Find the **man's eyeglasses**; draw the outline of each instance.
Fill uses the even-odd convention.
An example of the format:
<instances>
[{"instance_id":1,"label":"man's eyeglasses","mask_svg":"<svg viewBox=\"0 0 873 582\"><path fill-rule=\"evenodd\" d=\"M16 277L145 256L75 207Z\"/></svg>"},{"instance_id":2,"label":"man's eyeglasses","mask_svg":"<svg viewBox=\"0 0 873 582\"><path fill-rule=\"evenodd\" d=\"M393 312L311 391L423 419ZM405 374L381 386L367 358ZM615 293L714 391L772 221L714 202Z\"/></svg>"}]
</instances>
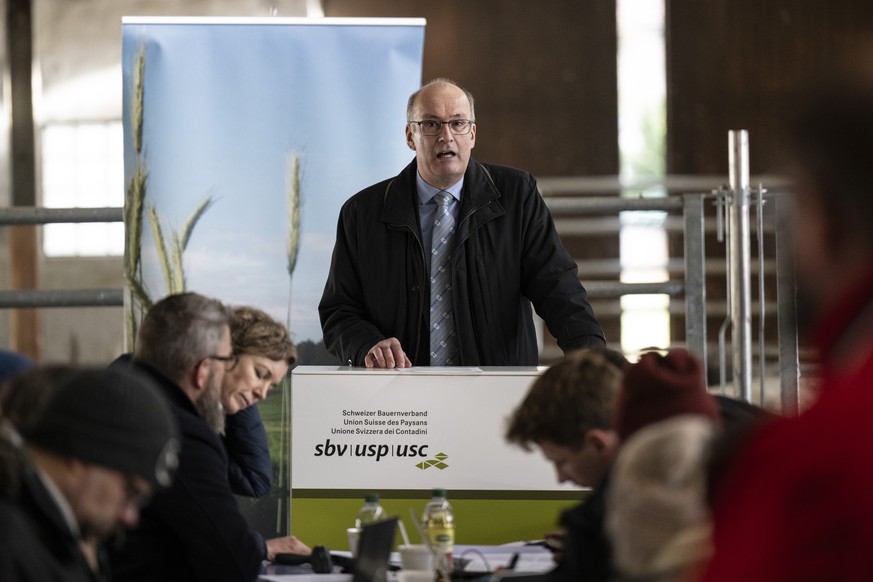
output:
<instances>
[{"instance_id":1,"label":"man's eyeglasses","mask_svg":"<svg viewBox=\"0 0 873 582\"><path fill-rule=\"evenodd\" d=\"M206 356L207 359L217 360L225 363L227 369L231 369L235 366L238 361L238 354L232 354L228 356L210 355Z\"/></svg>"},{"instance_id":2,"label":"man's eyeglasses","mask_svg":"<svg viewBox=\"0 0 873 582\"><path fill-rule=\"evenodd\" d=\"M145 483L141 479L137 479L129 475L124 476L125 500L125 504L139 509L145 506L151 498L152 494L151 487Z\"/></svg>"},{"instance_id":3,"label":"man's eyeglasses","mask_svg":"<svg viewBox=\"0 0 873 582\"><path fill-rule=\"evenodd\" d=\"M475 121L462 119L454 119L447 121L432 120L408 121L409 125L418 125L421 134L427 136L433 136L441 134L443 125L448 126L452 134L457 135L464 135L469 134Z\"/></svg>"}]
</instances>

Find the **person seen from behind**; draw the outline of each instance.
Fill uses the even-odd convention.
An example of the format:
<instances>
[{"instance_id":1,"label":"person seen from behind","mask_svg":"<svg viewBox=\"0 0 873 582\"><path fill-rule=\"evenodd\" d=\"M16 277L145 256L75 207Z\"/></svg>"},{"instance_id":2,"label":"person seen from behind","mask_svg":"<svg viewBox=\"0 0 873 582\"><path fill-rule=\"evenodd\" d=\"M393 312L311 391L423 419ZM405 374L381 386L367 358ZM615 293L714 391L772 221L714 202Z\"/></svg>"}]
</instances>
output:
<instances>
[{"instance_id":1,"label":"person seen from behind","mask_svg":"<svg viewBox=\"0 0 873 582\"><path fill-rule=\"evenodd\" d=\"M795 210L789 226L794 235L799 318L806 342L815 347L821 362L822 381L818 399L798 416L771 421L748 437L714 493L714 554L700 580L707 582L736 581L796 582L830 580L856 582L873 580L873 463L869 462L873 445L873 331L873 195L873 52L863 46L825 77L815 80L791 121L785 148Z\"/></svg>"}]
</instances>

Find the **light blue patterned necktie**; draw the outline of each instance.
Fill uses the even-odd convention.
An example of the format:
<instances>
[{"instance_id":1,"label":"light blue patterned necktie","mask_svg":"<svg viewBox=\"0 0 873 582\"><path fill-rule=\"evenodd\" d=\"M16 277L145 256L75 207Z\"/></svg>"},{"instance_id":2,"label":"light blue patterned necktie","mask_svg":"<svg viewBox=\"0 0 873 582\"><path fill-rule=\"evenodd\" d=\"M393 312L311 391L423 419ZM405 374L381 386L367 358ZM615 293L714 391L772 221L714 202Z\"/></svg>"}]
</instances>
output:
<instances>
[{"instance_id":1,"label":"light blue patterned necktie","mask_svg":"<svg viewBox=\"0 0 873 582\"><path fill-rule=\"evenodd\" d=\"M450 261L452 248L452 240L455 229L455 221L448 208L453 196L445 191L441 191L433 195L438 207L432 233L431 277L430 282L431 294L430 317L430 362L432 366L450 366L458 364L458 351L454 317L452 312L451 287L452 282Z\"/></svg>"}]
</instances>

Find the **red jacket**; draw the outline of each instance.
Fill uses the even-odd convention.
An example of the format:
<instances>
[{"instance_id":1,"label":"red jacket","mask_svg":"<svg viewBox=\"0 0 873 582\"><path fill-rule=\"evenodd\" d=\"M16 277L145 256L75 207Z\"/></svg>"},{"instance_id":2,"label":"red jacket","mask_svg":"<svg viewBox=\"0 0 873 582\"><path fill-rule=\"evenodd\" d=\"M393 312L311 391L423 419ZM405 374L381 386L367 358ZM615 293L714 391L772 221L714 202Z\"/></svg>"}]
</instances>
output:
<instances>
[{"instance_id":1,"label":"red jacket","mask_svg":"<svg viewBox=\"0 0 873 582\"><path fill-rule=\"evenodd\" d=\"M873 309L873 276L845 296L821 321L816 338L823 356L824 376L819 400L798 417L776 421L761 430L746 446L721 486L714 510L714 555L703 576L705 582L726 581L873 581L873 330L866 328L861 341L866 354L863 362L850 371L835 370L831 349L858 316Z\"/></svg>"}]
</instances>

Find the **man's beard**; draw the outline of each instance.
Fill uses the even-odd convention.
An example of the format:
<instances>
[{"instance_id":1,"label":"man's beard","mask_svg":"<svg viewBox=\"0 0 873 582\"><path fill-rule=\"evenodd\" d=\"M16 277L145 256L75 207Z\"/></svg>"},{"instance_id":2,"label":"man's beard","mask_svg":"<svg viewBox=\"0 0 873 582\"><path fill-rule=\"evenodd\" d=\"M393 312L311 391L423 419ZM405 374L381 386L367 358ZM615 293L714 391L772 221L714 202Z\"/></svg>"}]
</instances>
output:
<instances>
[{"instance_id":1,"label":"man's beard","mask_svg":"<svg viewBox=\"0 0 873 582\"><path fill-rule=\"evenodd\" d=\"M85 540L94 539L99 540L103 540L109 537L116 532L123 532L125 528L118 524L113 525L111 528L99 527L89 522L79 522L79 527L80 539Z\"/></svg>"},{"instance_id":2,"label":"man's beard","mask_svg":"<svg viewBox=\"0 0 873 582\"><path fill-rule=\"evenodd\" d=\"M196 402L195 406L202 418L215 432L219 433L224 430L225 418L224 410L221 401L221 384L220 379L216 374L211 374L208 379L207 388L205 392L200 399Z\"/></svg>"}]
</instances>

